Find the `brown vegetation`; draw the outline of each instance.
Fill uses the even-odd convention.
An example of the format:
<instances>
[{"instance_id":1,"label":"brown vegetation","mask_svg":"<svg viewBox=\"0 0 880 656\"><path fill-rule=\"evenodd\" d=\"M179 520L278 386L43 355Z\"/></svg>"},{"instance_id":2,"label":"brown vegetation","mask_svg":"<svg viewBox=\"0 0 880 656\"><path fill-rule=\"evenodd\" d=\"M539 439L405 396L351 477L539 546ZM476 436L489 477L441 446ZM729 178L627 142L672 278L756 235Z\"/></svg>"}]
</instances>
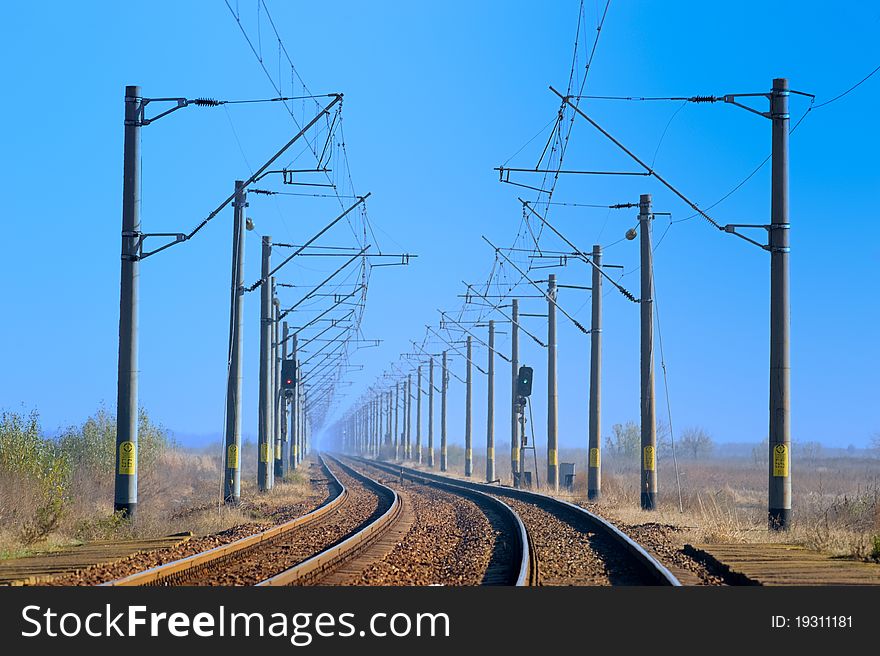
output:
<instances>
[{"instance_id":1,"label":"brown vegetation","mask_svg":"<svg viewBox=\"0 0 880 656\"><path fill-rule=\"evenodd\" d=\"M219 448L198 452L182 448L173 442L164 428L153 423L142 409L139 418L139 504L136 522L129 523L113 512L113 497L116 426L114 416L102 409L79 426L69 428L55 439L42 435L37 414L3 413L0 417L0 559L54 549L64 545L120 537L147 537L189 531L201 536L238 525L266 520L275 508L301 500L309 490L309 481L300 473L293 474L287 484L276 488L271 496L232 509L218 502L221 496ZM243 499L254 499L256 445L243 447Z\"/></svg>"}]
</instances>

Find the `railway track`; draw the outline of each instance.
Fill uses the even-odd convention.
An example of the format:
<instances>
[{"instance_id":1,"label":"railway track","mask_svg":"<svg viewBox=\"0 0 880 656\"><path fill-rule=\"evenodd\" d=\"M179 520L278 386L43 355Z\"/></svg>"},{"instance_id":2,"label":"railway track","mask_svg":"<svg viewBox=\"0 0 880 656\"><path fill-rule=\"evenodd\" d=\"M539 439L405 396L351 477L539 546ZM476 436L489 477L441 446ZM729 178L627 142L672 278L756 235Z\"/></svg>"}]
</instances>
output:
<instances>
[{"instance_id":1,"label":"railway track","mask_svg":"<svg viewBox=\"0 0 880 656\"><path fill-rule=\"evenodd\" d=\"M524 524L516 511L503 501L486 493L457 485L454 481L430 480L410 472L401 477L400 469L385 463L359 459L355 461L359 467L393 477L384 481L405 497L408 505L417 507L414 529L397 546L397 551L391 554L393 576L379 567L354 579L356 583L404 585L422 584L499 585L529 586L538 584L534 550ZM412 485L404 485L404 479L411 481Z\"/></svg>"},{"instance_id":2,"label":"railway track","mask_svg":"<svg viewBox=\"0 0 880 656\"><path fill-rule=\"evenodd\" d=\"M458 488L506 498L511 506L520 516L534 545L536 580L542 585L681 585L677 578L641 546L608 521L574 504L532 491L472 482L396 465L382 465L388 470L394 471L403 476L452 485ZM375 464L371 461L358 458L360 462Z\"/></svg>"},{"instance_id":3,"label":"railway track","mask_svg":"<svg viewBox=\"0 0 880 656\"><path fill-rule=\"evenodd\" d=\"M319 456L319 460L337 492L328 502L310 513L252 536L102 584L110 586L167 585L280 585L307 584L315 581L358 555L394 526L401 515L401 501L395 491L335 459ZM332 462L336 471L329 466L328 460Z\"/></svg>"}]
</instances>

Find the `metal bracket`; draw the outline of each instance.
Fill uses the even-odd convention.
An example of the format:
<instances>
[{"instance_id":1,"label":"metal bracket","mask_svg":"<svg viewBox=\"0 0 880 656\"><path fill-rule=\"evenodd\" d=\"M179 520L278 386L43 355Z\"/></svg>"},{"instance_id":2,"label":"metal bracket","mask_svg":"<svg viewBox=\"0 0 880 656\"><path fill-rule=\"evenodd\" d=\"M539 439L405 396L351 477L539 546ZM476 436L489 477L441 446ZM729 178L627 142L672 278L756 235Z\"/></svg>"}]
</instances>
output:
<instances>
[{"instance_id":1,"label":"metal bracket","mask_svg":"<svg viewBox=\"0 0 880 656\"><path fill-rule=\"evenodd\" d=\"M186 233L141 233L138 243L138 249L140 254L140 258L144 259L168 248L176 244L186 241L188 237ZM144 241L149 237L174 237L174 240L167 243L154 250L145 252L143 250Z\"/></svg>"},{"instance_id":2,"label":"metal bracket","mask_svg":"<svg viewBox=\"0 0 880 656\"><path fill-rule=\"evenodd\" d=\"M725 94L722 99L726 103L731 104L763 117L766 118L772 118L771 113L769 112L761 112L741 103L737 102L736 98L741 97L766 97L769 101L771 94L767 93L752 93L750 94Z\"/></svg>"},{"instance_id":3,"label":"metal bracket","mask_svg":"<svg viewBox=\"0 0 880 656\"><path fill-rule=\"evenodd\" d=\"M772 226L759 224L729 224L722 227L722 230L727 233L734 235L765 250L770 250L769 245L763 244L736 231L736 228L762 228L769 231Z\"/></svg>"}]
</instances>

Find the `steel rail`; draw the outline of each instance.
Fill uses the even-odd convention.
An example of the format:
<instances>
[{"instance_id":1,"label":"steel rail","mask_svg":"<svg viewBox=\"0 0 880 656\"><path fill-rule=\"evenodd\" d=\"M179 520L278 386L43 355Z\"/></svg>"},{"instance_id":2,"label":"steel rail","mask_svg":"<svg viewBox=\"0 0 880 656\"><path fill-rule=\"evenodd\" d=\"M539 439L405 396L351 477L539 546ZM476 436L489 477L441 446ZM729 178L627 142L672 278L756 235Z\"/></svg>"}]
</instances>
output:
<instances>
[{"instance_id":1,"label":"steel rail","mask_svg":"<svg viewBox=\"0 0 880 656\"><path fill-rule=\"evenodd\" d=\"M634 540L612 523L580 506L542 493L505 486L496 486L457 479L401 466L401 469L424 478L446 482L451 482L462 487L490 494L503 494L538 506L560 508L583 519L588 521L614 540L643 567L659 585L680 586L682 585L672 572Z\"/></svg>"},{"instance_id":2,"label":"steel rail","mask_svg":"<svg viewBox=\"0 0 880 656\"><path fill-rule=\"evenodd\" d=\"M402 511L402 502L396 491L365 475L337 459L330 458L350 475L373 487L377 487L388 493L392 499L390 507L379 517L360 530L352 534L344 540L326 549L304 561L278 574L258 583L257 586L276 586L303 585L320 578L361 553L392 527L400 516Z\"/></svg>"},{"instance_id":3,"label":"steel rail","mask_svg":"<svg viewBox=\"0 0 880 656\"><path fill-rule=\"evenodd\" d=\"M340 493L311 512L262 532L183 558L160 565L117 579L100 584L102 586L136 586L173 584L174 579L184 578L207 566L215 566L244 551L258 546L296 529L311 525L321 520L339 508L349 497L349 491L324 462L323 457L319 454L318 459L331 481L339 487Z\"/></svg>"},{"instance_id":4,"label":"steel rail","mask_svg":"<svg viewBox=\"0 0 880 656\"><path fill-rule=\"evenodd\" d=\"M491 494L459 484L453 479L439 480L447 477L426 475L426 472L380 462L363 458L353 458L358 461L391 474L405 476L412 480L427 485L433 485L449 491L458 496L463 496L480 503L491 505L512 521L516 528L515 535L516 545L520 555L517 577L514 585L518 587L538 585L538 564L534 545L520 516L511 506Z\"/></svg>"}]
</instances>

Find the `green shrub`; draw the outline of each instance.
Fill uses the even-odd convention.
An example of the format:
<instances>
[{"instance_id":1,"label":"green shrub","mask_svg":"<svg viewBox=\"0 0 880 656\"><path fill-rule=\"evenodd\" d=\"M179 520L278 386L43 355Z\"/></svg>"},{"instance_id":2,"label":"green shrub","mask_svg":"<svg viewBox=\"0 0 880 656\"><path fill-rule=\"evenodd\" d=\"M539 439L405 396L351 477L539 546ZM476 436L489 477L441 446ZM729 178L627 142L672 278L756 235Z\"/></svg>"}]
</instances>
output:
<instances>
[{"instance_id":1,"label":"green shrub","mask_svg":"<svg viewBox=\"0 0 880 656\"><path fill-rule=\"evenodd\" d=\"M82 541L108 540L118 536L120 532L127 528L127 521L124 516L124 512L120 510L109 515L97 516L84 519L77 522L74 527L73 532L75 538Z\"/></svg>"},{"instance_id":2,"label":"green shrub","mask_svg":"<svg viewBox=\"0 0 880 656\"><path fill-rule=\"evenodd\" d=\"M7 503L0 503L0 521L21 527L22 537L28 545L40 540L57 528L64 510L70 466L65 455L54 441L43 438L40 431L38 413L32 412L28 415L4 412L0 417L0 490Z\"/></svg>"},{"instance_id":3,"label":"green shrub","mask_svg":"<svg viewBox=\"0 0 880 656\"><path fill-rule=\"evenodd\" d=\"M38 412L24 413L5 412L0 415L0 527L7 529L26 547L45 539L62 526L63 519L72 524L75 537L92 539L107 537L119 529L121 517L105 514L112 495L116 457L116 419L102 407L80 426L68 428L57 440L41 434ZM138 418L139 443L138 450L138 474L148 479L153 474L170 444L167 431L152 422L145 410L140 410ZM76 521L84 516L90 519Z\"/></svg>"}]
</instances>

